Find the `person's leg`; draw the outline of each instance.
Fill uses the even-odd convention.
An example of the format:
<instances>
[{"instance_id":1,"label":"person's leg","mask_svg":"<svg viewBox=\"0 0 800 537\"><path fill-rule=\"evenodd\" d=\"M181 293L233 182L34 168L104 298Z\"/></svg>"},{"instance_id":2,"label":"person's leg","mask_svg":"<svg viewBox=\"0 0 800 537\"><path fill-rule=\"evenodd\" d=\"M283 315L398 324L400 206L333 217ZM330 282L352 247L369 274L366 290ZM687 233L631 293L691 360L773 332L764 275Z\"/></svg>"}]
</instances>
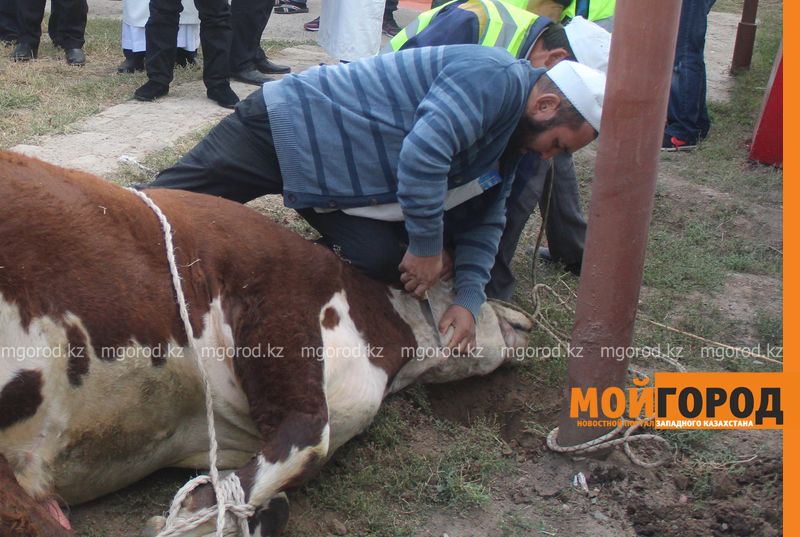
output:
<instances>
[{"instance_id":1,"label":"person's leg","mask_svg":"<svg viewBox=\"0 0 800 537\"><path fill-rule=\"evenodd\" d=\"M162 171L152 183L137 185L137 188L166 188L179 189L219 196L243 203L265 194L278 194L282 192L282 179L264 101L261 90L257 90L237 105L233 113L226 117L216 126L192 149L173 166Z\"/></svg>"},{"instance_id":2,"label":"person's leg","mask_svg":"<svg viewBox=\"0 0 800 537\"><path fill-rule=\"evenodd\" d=\"M17 18L17 23L19 31L18 36L18 45L27 45L33 51L33 55L37 56L41 35L41 24L43 19L45 6L45 0L16 0L15 6Z\"/></svg>"},{"instance_id":3,"label":"person's leg","mask_svg":"<svg viewBox=\"0 0 800 537\"><path fill-rule=\"evenodd\" d=\"M701 111L704 106L705 80L704 50L708 11L713 3L709 0L683 0L676 49L676 54L668 110L668 124L665 131L668 136L677 138L691 145L695 144L699 140L702 128L700 124Z\"/></svg>"},{"instance_id":4,"label":"person's leg","mask_svg":"<svg viewBox=\"0 0 800 537\"><path fill-rule=\"evenodd\" d=\"M382 29L383 33L391 37L395 36L401 29L394 18L394 13L398 8L398 4L399 0L386 0L384 11Z\"/></svg>"},{"instance_id":5,"label":"person's leg","mask_svg":"<svg viewBox=\"0 0 800 537\"><path fill-rule=\"evenodd\" d=\"M509 300L513 295L515 280L512 269L512 263L520 237L531 214L541 198L547 166L545 162L538 163L538 158L527 157L521 161L516 173L515 181L506 204L506 224L498 247L498 251L490 275L490 280L487 285L485 291L488 297L504 300Z\"/></svg>"},{"instance_id":6,"label":"person's leg","mask_svg":"<svg viewBox=\"0 0 800 537\"><path fill-rule=\"evenodd\" d=\"M50 6L51 10L48 22L48 34L55 47L61 47L61 37L59 33L59 20L61 3L57 0L51 0L51 4Z\"/></svg>"},{"instance_id":7,"label":"person's leg","mask_svg":"<svg viewBox=\"0 0 800 537\"><path fill-rule=\"evenodd\" d=\"M231 0L231 17L230 21L232 34L232 38L230 50L230 68L231 74L255 69L254 63L256 59L256 50L260 45L260 38L269 19L275 0Z\"/></svg>"},{"instance_id":8,"label":"person's leg","mask_svg":"<svg viewBox=\"0 0 800 537\"><path fill-rule=\"evenodd\" d=\"M700 138L703 139L707 136L711 126L707 104L707 74L705 68L703 72L701 104L700 115L698 124L700 131ZM705 0L706 4L706 16L710 11L716 0Z\"/></svg>"},{"instance_id":9,"label":"person's leg","mask_svg":"<svg viewBox=\"0 0 800 537\"><path fill-rule=\"evenodd\" d=\"M146 36L147 50L145 64L149 81L165 86L169 85L173 78L173 71L175 62L176 46L180 14L182 7L180 0L150 0L149 6L150 16L146 24Z\"/></svg>"},{"instance_id":10,"label":"person's leg","mask_svg":"<svg viewBox=\"0 0 800 537\"><path fill-rule=\"evenodd\" d=\"M571 155L562 154L553 159L554 173L552 192L550 199L546 227L546 231L549 250L552 258L563 263L569 267L579 268L582 261L587 224L582 209L573 159ZM540 207L543 213L546 200L543 197L540 201Z\"/></svg>"},{"instance_id":11,"label":"person's leg","mask_svg":"<svg viewBox=\"0 0 800 537\"><path fill-rule=\"evenodd\" d=\"M390 283L398 282L400 274L398 268L407 247L408 239L404 222L389 222L354 216L339 211L319 213L312 209L301 209L296 211L323 236L320 243L331 249L346 261L369 277Z\"/></svg>"},{"instance_id":12,"label":"person's leg","mask_svg":"<svg viewBox=\"0 0 800 537\"><path fill-rule=\"evenodd\" d=\"M207 88L211 89L220 86L228 86L230 73L229 58L232 37L230 20L231 16L231 11L227 0L195 0L201 22L200 33L201 45L203 52L203 79Z\"/></svg>"},{"instance_id":13,"label":"person's leg","mask_svg":"<svg viewBox=\"0 0 800 537\"><path fill-rule=\"evenodd\" d=\"M0 41L11 43L17 40L18 34L18 28L16 10L16 4L15 0L0 0Z\"/></svg>"},{"instance_id":14,"label":"person's leg","mask_svg":"<svg viewBox=\"0 0 800 537\"><path fill-rule=\"evenodd\" d=\"M85 31L87 22L88 10L88 5L87 0L53 0L54 12L56 4L58 7L55 34L59 45L66 50L75 49L82 49L85 43Z\"/></svg>"}]
</instances>

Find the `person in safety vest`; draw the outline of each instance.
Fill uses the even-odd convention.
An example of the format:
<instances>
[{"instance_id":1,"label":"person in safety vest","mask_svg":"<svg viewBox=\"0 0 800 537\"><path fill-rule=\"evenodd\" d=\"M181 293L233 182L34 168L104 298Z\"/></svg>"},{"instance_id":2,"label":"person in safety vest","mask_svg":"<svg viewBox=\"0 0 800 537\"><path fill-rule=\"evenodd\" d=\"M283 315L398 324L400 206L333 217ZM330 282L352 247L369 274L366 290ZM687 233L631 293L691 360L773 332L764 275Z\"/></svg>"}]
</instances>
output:
<instances>
[{"instance_id":1,"label":"person in safety vest","mask_svg":"<svg viewBox=\"0 0 800 537\"><path fill-rule=\"evenodd\" d=\"M572 0L562 13L561 23L565 23L578 16L582 17L599 25L610 32L613 31L613 21L614 17L616 0Z\"/></svg>"},{"instance_id":2,"label":"person in safety vest","mask_svg":"<svg viewBox=\"0 0 800 537\"><path fill-rule=\"evenodd\" d=\"M388 43L386 52L435 45L472 44L504 48L517 58L528 60L534 68L551 68L562 60L573 60L603 72L607 70L610 36L608 32L581 17L576 17L566 26L516 6L507 0L456 0L421 14ZM555 172L546 226L549 249L543 248L540 253L545 259L563 262L572 273L580 272L587 223L582 212L572 155L564 154L555 157L553 163ZM531 157L521 161L514 187L508 199L506 225L486 292L489 297L507 300L512 297L515 280L510 267L522 231L537 203L544 207L547 201L543 195L546 173L549 165Z\"/></svg>"}]
</instances>

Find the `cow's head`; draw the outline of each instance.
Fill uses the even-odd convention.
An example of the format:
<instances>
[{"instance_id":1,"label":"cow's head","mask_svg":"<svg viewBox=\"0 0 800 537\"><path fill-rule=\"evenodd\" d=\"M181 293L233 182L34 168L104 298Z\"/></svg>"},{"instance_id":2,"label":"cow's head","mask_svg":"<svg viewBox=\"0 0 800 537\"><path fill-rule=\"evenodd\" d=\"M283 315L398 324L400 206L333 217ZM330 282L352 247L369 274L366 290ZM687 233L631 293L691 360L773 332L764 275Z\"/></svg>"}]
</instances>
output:
<instances>
[{"instance_id":1,"label":"cow's head","mask_svg":"<svg viewBox=\"0 0 800 537\"><path fill-rule=\"evenodd\" d=\"M448 349L439 346L432 326L424 319L418 301L409 295L397 291L393 301L398 313L409 323L417 340L417 353L396 376L389 390L395 392L416 381L434 383L447 382L492 372L504 363L513 361L526 344L533 325L528 316L496 302L489 301L483 305L476 326L476 350L472 353L453 356ZM429 290L429 297L435 319L440 319L445 310L452 304L453 296L452 289L448 285L440 284ZM441 337L442 345L446 346L451 336L450 332Z\"/></svg>"}]
</instances>

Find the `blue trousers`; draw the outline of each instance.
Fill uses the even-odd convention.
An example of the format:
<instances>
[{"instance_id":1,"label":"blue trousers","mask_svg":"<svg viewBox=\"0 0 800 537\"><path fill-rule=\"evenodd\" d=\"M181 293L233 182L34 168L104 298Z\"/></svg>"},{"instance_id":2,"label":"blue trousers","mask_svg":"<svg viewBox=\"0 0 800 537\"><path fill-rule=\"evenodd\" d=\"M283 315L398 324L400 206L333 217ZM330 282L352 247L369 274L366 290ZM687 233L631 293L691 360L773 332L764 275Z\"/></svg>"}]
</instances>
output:
<instances>
[{"instance_id":1,"label":"blue trousers","mask_svg":"<svg viewBox=\"0 0 800 537\"><path fill-rule=\"evenodd\" d=\"M708 13L716 0L683 0L676 48L676 52L668 108L668 122L665 132L669 135L693 144L707 135L710 125L706 103L706 72L704 60L704 50Z\"/></svg>"}]
</instances>

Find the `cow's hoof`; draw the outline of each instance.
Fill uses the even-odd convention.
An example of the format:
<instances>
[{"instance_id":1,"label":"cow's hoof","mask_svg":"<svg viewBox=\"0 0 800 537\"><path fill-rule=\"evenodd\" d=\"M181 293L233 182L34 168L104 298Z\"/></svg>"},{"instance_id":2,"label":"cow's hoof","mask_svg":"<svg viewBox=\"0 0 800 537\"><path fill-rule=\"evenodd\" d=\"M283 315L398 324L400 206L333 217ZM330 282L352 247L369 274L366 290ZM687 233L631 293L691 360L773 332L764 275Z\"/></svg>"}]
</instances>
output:
<instances>
[{"instance_id":1,"label":"cow's hoof","mask_svg":"<svg viewBox=\"0 0 800 537\"><path fill-rule=\"evenodd\" d=\"M146 522L143 533L144 537L154 537L162 531L166 525L166 518L162 516L153 516Z\"/></svg>"},{"instance_id":2,"label":"cow's hoof","mask_svg":"<svg viewBox=\"0 0 800 537\"><path fill-rule=\"evenodd\" d=\"M281 534L287 525L289 514L289 502L286 493L280 493L270 499L269 503L256 514L257 524L257 530L254 534L265 537L275 537Z\"/></svg>"}]
</instances>

